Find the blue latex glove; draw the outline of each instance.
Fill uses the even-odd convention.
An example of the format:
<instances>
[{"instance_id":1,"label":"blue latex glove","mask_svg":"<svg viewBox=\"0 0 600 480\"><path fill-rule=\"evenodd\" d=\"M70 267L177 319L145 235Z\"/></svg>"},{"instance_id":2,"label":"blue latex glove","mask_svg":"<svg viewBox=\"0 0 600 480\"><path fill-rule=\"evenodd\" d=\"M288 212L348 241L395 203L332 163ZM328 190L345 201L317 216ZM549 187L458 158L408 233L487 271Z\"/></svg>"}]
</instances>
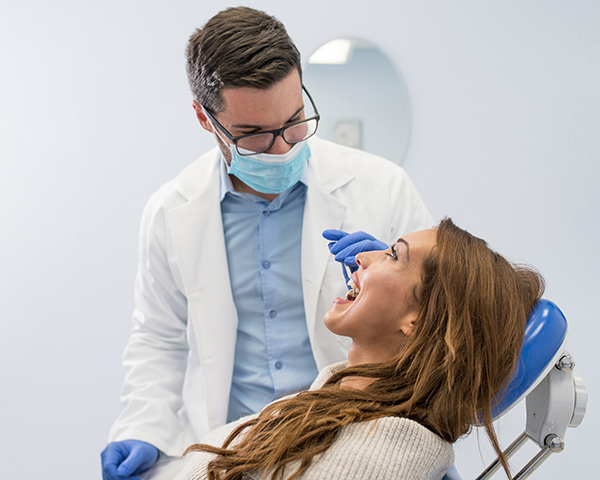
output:
<instances>
[{"instance_id":1,"label":"blue latex glove","mask_svg":"<svg viewBox=\"0 0 600 480\"><path fill-rule=\"evenodd\" d=\"M136 475L149 469L158 459L159 451L156 447L146 442L135 440L126 440L118 442L113 442L108 445L101 454L102 466L103 480L142 480Z\"/></svg>"},{"instance_id":2,"label":"blue latex glove","mask_svg":"<svg viewBox=\"0 0 600 480\"><path fill-rule=\"evenodd\" d=\"M335 256L335 260L349 266L352 273L358 269L355 258L358 253L376 250L386 250L389 246L376 239L371 235L362 231L359 231L349 234L341 230L329 229L322 233L323 237L331 241L328 245L330 252ZM345 268L343 266L343 273L347 283L349 278Z\"/></svg>"}]
</instances>

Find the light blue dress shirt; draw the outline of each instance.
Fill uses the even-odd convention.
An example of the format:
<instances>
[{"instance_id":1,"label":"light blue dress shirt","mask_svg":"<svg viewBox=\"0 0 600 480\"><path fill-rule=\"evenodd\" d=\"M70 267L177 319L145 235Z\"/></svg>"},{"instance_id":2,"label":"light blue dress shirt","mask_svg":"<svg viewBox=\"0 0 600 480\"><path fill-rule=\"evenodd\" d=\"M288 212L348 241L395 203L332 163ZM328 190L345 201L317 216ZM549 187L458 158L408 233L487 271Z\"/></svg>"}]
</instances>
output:
<instances>
[{"instance_id":1,"label":"light blue dress shirt","mask_svg":"<svg viewBox=\"0 0 600 480\"><path fill-rule=\"evenodd\" d=\"M304 309L300 261L302 223L307 186L301 181L278 196L271 203L256 195L235 191L221 161L221 208L231 286L238 315L238 325L234 367L227 422L258 411L278 397L309 387L318 374L309 339Z\"/></svg>"}]
</instances>

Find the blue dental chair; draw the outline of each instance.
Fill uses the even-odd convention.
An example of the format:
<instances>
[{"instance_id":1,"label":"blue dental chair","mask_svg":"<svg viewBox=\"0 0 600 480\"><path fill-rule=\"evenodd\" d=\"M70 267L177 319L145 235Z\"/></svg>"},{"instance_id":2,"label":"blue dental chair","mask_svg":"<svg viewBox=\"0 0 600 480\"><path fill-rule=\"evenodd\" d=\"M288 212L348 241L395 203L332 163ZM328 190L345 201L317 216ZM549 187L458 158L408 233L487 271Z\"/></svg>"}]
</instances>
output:
<instances>
[{"instance_id":1,"label":"blue dental chair","mask_svg":"<svg viewBox=\"0 0 600 480\"><path fill-rule=\"evenodd\" d=\"M552 454L561 452L565 445L564 438L567 427L578 427L582 421L587 407L587 389L582 377L574 371L575 363L572 356L565 350L568 335L566 318L557 306L548 300L542 299L537 304L528 320L523 345L512 380L501 395L501 401L494 407L493 414L495 420L504 415L524 398L526 399L526 430L503 452L508 459L523 446L528 439L532 441L540 447L539 452L515 475L514 480L525 480ZM483 480L489 479L501 466L497 458L476 479ZM455 480L460 478L454 466L447 474L444 480Z\"/></svg>"}]
</instances>

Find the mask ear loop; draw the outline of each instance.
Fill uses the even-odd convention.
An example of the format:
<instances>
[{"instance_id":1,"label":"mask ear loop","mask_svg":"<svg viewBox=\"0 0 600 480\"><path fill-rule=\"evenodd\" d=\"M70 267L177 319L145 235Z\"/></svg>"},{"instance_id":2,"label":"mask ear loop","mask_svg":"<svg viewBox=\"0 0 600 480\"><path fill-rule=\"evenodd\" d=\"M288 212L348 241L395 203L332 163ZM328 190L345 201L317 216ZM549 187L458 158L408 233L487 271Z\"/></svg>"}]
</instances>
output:
<instances>
[{"instance_id":1,"label":"mask ear loop","mask_svg":"<svg viewBox=\"0 0 600 480\"><path fill-rule=\"evenodd\" d=\"M229 146L228 140L223 138L219 130L220 130L213 122L211 118L207 113L206 108L205 110L204 106L200 105L205 115L209 120L209 121L212 126L213 131L216 135L224 144L224 145Z\"/></svg>"},{"instance_id":2,"label":"mask ear loop","mask_svg":"<svg viewBox=\"0 0 600 480\"><path fill-rule=\"evenodd\" d=\"M219 132L219 129L211 122L213 129L214 132L217 136L224 144L230 148L231 148L232 143L228 143L228 140L223 138Z\"/></svg>"},{"instance_id":3,"label":"mask ear loop","mask_svg":"<svg viewBox=\"0 0 600 480\"><path fill-rule=\"evenodd\" d=\"M202 105L201 107L204 113L209 120L212 126L213 132L221 141L225 146L229 148L233 159L233 150L237 147L232 143L228 143L228 141L222 137L219 131L220 130L213 122L207 114L206 110ZM228 174L231 167L224 155L222 155Z\"/></svg>"}]
</instances>

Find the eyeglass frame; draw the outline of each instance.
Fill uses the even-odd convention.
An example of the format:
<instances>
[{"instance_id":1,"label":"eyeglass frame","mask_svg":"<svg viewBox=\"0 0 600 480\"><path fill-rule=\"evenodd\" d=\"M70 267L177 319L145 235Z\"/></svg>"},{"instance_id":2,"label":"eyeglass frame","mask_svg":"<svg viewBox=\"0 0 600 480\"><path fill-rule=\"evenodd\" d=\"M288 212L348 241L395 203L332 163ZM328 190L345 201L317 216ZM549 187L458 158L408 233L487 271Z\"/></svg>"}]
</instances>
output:
<instances>
[{"instance_id":1,"label":"eyeglass frame","mask_svg":"<svg viewBox=\"0 0 600 480\"><path fill-rule=\"evenodd\" d=\"M213 114L211 114L209 110L202 105L202 108L208 117L226 136L235 146L238 153L242 156L249 156L256 155L268 151L273 145L278 136L281 136L284 141L289 145L294 145L300 142L288 143L284 136L283 132L287 129L303 123L306 123L312 120L316 120L317 124L314 132L308 137L300 141L304 141L311 137L316 133L320 119L320 115L315 104L313 99L304 85L302 85L302 89L306 94L310 101L315 114L314 116L285 126L278 129L268 130L236 136L231 135L225 127L220 124ZM254 152L250 154L241 153L237 143L240 139L269 133L273 133L273 138L268 148L260 152Z\"/></svg>"}]
</instances>

